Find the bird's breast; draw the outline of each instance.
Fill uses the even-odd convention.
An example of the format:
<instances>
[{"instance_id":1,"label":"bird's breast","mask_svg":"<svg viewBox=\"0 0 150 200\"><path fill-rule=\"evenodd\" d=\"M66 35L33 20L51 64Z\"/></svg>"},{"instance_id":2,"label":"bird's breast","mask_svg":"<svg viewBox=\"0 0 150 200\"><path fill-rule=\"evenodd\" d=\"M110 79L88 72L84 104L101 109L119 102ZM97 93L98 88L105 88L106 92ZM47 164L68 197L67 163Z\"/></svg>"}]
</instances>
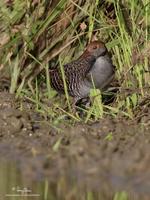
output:
<instances>
[{"instance_id":1,"label":"bird's breast","mask_svg":"<svg viewBox=\"0 0 150 200\"><path fill-rule=\"evenodd\" d=\"M94 82L95 87L101 89L105 87L111 80L110 80L114 73L112 62L110 58L106 55L107 56L102 56L97 59L92 68L90 71L90 72L87 77L88 80L90 80L90 82ZM91 80L92 79L94 80Z\"/></svg>"}]
</instances>

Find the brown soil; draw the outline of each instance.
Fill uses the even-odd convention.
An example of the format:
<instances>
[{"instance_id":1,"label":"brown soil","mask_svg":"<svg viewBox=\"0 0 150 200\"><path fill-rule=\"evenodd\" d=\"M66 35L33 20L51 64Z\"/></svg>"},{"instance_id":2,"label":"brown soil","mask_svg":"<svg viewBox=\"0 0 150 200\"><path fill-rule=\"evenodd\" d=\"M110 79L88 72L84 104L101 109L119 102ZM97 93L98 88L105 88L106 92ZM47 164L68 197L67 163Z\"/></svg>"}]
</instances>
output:
<instances>
[{"instance_id":1,"label":"brown soil","mask_svg":"<svg viewBox=\"0 0 150 200\"><path fill-rule=\"evenodd\" d=\"M85 124L79 123L74 126L71 126L62 124L57 128L47 122L37 113L32 112L32 105L26 101L22 103L23 107L26 112L18 109L18 104L13 96L5 92L0 92L0 157L19 161L19 165L24 176L34 180L41 179L46 176L49 181L56 184L63 176L68 188L71 187L72 183L95 190L100 190L100 185L102 190L108 189L115 190L125 190L133 192L139 195L148 195L150 198L150 154L150 123L149 116L142 118L141 123L132 123L131 121L106 118L92 124Z\"/></svg>"}]
</instances>

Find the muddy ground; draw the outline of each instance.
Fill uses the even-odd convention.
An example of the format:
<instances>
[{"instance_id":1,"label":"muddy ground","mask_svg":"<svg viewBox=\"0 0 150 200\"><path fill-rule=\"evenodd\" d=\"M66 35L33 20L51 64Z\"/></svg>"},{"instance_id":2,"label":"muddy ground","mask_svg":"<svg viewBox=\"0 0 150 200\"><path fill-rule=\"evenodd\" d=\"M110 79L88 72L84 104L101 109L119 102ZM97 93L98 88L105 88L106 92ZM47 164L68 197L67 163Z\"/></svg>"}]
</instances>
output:
<instances>
[{"instance_id":1,"label":"muddy ground","mask_svg":"<svg viewBox=\"0 0 150 200\"><path fill-rule=\"evenodd\" d=\"M78 123L74 126L72 126L61 124L58 129L45 121L39 114L32 111L32 106L27 102L23 102L23 112L18 108L18 104L13 95L11 95L6 92L0 92L0 156L1 158L17 160L19 166L22 171L23 175L27 178L35 180L41 180L44 176L52 183L57 183L64 177L66 188L70 188L72 183L86 187L92 190L104 190L109 189L109 191L116 190L125 190L133 192L138 195L146 195L145 199L149 199L150 195L150 119L149 114L144 115L139 124L138 122L124 119L118 119L106 118L92 124L87 124Z\"/></svg>"}]
</instances>

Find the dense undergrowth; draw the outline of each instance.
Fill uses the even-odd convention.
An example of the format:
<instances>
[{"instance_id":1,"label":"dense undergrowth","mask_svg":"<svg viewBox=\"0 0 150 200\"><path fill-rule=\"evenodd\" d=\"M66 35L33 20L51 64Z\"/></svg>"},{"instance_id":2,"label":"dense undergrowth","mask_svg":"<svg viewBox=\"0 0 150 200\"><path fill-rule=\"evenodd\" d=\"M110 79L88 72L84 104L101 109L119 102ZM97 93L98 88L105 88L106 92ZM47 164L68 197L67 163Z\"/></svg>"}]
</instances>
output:
<instances>
[{"instance_id":1,"label":"dense undergrowth","mask_svg":"<svg viewBox=\"0 0 150 200\"><path fill-rule=\"evenodd\" d=\"M122 1L112 0L80 0L72 1L74 0L35 1L37 0L29 1L18 0L10 1L6 0L0 2L0 80L2 89L9 89L9 93L15 93L18 98L23 99L25 98L34 103L35 109L39 111L51 121L58 123L67 116L76 121L84 120L86 122L96 120L106 115L117 116L124 116L132 119L139 118L150 106L150 65L149 61L150 53L150 2L147 0L126 0ZM87 43L94 38L104 40L113 57L113 62L116 67L116 78L111 87L115 88L115 93L112 100L109 104L105 104L101 99L101 95L99 91L93 91L91 96L92 104L87 110L83 109L84 114L82 117L72 111L72 99L69 97L66 102L66 97L57 95L55 91L51 89L50 84L49 68L61 65L79 57ZM92 98L96 94L97 98Z\"/></svg>"}]
</instances>

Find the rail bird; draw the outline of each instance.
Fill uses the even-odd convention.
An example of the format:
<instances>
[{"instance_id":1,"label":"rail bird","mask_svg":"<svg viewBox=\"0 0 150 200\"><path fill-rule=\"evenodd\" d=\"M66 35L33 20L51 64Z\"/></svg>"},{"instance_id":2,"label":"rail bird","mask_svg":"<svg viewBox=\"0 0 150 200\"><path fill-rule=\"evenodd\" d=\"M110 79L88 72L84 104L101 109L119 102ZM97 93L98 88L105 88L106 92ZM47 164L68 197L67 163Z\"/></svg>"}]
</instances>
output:
<instances>
[{"instance_id":1,"label":"rail bird","mask_svg":"<svg viewBox=\"0 0 150 200\"><path fill-rule=\"evenodd\" d=\"M110 55L105 45L102 41L94 41L89 44L81 56L76 60L64 65L63 67L65 79L68 93L70 96L74 97L76 102L81 99L88 97L92 88L101 89L99 90L104 90L108 87L114 76L115 69L112 63L112 60ZM64 84L60 67L58 65L55 69L50 69L50 74L51 86L59 93L65 93Z\"/></svg>"}]
</instances>

